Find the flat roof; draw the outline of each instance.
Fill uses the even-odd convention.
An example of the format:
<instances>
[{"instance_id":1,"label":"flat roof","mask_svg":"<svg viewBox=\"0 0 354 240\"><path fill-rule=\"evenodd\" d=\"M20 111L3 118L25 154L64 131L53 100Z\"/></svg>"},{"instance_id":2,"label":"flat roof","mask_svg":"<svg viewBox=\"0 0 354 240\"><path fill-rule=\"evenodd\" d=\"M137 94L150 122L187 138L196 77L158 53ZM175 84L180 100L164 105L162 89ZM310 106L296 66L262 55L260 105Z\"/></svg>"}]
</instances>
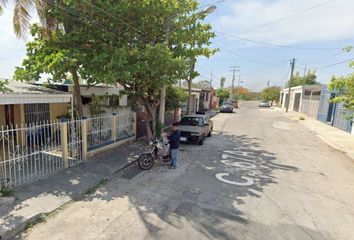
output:
<instances>
[{"instance_id":1,"label":"flat roof","mask_svg":"<svg viewBox=\"0 0 354 240\"><path fill-rule=\"evenodd\" d=\"M18 81L8 80L8 84L5 86L13 92L5 93L8 94L68 94L68 93L61 91L44 87L32 84L30 84ZM2 93L0 93L0 97ZM2 80L5 81L7 80Z\"/></svg>"},{"instance_id":2,"label":"flat roof","mask_svg":"<svg viewBox=\"0 0 354 240\"><path fill-rule=\"evenodd\" d=\"M47 103L70 103L72 96L72 94L52 89L26 83L16 81L8 80L8 84L5 85L11 91L4 93L0 93L0 105L15 104L26 104Z\"/></svg>"}]
</instances>

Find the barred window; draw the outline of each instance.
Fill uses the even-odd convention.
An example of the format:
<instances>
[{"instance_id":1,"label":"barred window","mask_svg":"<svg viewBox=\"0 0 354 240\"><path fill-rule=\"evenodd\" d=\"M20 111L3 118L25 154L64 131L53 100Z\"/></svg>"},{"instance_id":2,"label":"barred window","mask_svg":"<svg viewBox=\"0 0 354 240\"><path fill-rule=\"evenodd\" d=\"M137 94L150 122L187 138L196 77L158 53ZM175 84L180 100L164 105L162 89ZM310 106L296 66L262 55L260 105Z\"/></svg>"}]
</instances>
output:
<instances>
[{"instance_id":1,"label":"barred window","mask_svg":"<svg viewBox=\"0 0 354 240\"><path fill-rule=\"evenodd\" d=\"M49 121L50 119L50 108L48 103L42 103L38 104L25 104L24 107L25 123L30 123L42 121Z\"/></svg>"}]
</instances>

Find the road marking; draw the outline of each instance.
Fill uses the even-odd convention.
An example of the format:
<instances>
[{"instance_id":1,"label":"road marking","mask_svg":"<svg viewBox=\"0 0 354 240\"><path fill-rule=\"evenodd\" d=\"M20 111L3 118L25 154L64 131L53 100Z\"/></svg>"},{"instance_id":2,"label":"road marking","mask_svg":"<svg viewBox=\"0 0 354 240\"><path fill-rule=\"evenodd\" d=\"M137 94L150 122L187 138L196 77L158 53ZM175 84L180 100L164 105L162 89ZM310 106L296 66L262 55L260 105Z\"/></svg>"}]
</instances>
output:
<instances>
[{"instance_id":1,"label":"road marking","mask_svg":"<svg viewBox=\"0 0 354 240\"><path fill-rule=\"evenodd\" d=\"M290 130L291 128L288 123L279 121L278 122L274 122L273 125L274 128L279 129L286 130Z\"/></svg>"},{"instance_id":2,"label":"road marking","mask_svg":"<svg viewBox=\"0 0 354 240\"><path fill-rule=\"evenodd\" d=\"M246 182L238 182L232 181L225 179L224 180L224 176L228 176L231 174L227 173L218 173L214 175L218 180L228 184L242 186L250 186L254 184L254 181L250 178L242 176L240 178L244 180L246 180Z\"/></svg>"},{"instance_id":3,"label":"road marking","mask_svg":"<svg viewBox=\"0 0 354 240\"><path fill-rule=\"evenodd\" d=\"M252 169L256 168L256 165L252 164L253 163L241 162L233 162L226 160L221 160L220 162L228 166L239 167L239 168Z\"/></svg>"}]
</instances>

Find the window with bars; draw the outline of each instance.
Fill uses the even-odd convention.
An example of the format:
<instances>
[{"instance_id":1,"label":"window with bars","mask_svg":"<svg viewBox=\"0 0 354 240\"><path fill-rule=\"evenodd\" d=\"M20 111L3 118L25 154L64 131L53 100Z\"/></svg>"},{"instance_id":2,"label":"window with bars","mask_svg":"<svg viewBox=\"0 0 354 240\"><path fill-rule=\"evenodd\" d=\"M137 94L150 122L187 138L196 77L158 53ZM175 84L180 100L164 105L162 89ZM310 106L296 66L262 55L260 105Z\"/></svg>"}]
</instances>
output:
<instances>
[{"instance_id":1,"label":"window with bars","mask_svg":"<svg viewBox=\"0 0 354 240\"><path fill-rule=\"evenodd\" d=\"M50 119L50 108L48 103L42 103L38 104L25 104L24 107L25 123L30 123L42 121L49 121Z\"/></svg>"}]
</instances>

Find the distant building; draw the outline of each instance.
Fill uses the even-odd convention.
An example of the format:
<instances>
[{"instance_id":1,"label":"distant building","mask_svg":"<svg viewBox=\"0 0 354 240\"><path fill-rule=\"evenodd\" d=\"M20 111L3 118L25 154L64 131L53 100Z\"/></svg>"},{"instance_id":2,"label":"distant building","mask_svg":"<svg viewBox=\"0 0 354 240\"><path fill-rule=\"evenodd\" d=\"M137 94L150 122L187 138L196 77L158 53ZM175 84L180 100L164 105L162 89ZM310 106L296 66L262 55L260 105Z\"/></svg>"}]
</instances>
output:
<instances>
[{"instance_id":1,"label":"distant building","mask_svg":"<svg viewBox=\"0 0 354 240\"><path fill-rule=\"evenodd\" d=\"M128 99L126 95L122 95L121 92L123 89L123 87L112 86L106 85L96 85L90 86L84 85L80 85L80 89L83 106L83 116L90 116L89 105L92 101L94 96L109 96L105 102L101 103L101 107L104 111L104 114L111 114L120 112L124 111L128 109ZM74 95L74 85L70 81L66 81L62 84L47 84L45 85L47 88L59 90ZM118 103L112 99L113 96L118 97Z\"/></svg>"}]
</instances>

